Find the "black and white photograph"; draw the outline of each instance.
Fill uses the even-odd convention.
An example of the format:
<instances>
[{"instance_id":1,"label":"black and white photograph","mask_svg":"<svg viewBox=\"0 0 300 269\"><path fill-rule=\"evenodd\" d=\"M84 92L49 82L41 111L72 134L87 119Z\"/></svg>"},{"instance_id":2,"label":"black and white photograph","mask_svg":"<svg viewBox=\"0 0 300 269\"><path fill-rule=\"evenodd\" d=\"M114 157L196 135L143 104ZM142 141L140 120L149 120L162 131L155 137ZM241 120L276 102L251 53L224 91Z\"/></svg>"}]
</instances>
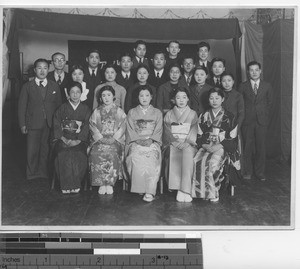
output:
<instances>
[{"instance_id":1,"label":"black and white photograph","mask_svg":"<svg viewBox=\"0 0 300 269\"><path fill-rule=\"evenodd\" d=\"M1 230L140 230L293 230L295 226L295 148L297 43L296 38L297 6L247 6L208 7L199 5L183 7L174 6L154 7L125 6L62 7L58 6L36 7L3 7L2 64L2 99Z\"/></svg>"}]
</instances>

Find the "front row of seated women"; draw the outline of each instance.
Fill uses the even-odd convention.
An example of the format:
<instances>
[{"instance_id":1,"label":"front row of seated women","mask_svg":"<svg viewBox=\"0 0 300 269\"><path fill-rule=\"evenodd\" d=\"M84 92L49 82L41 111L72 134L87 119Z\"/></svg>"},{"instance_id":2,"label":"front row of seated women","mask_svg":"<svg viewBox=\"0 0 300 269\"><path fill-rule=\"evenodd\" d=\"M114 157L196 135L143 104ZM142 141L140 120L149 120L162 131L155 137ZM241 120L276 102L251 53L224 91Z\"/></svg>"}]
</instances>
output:
<instances>
[{"instance_id":1,"label":"front row of seated women","mask_svg":"<svg viewBox=\"0 0 300 269\"><path fill-rule=\"evenodd\" d=\"M175 106L167 112L164 118L161 111L155 108L150 104L153 96L152 90L147 85L139 87L138 92L139 105L129 111L127 117L122 109L114 104L115 92L111 86L102 86L98 96L101 105L94 110L92 114L87 106L79 102L82 88L80 83L74 82L69 89L70 100L61 106L55 113L54 122L55 167L63 193L76 193L80 191L81 182L84 177L89 166L91 186L99 186L99 194L112 194L114 185L117 179L122 179L125 172L129 175L130 183L130 191L143 195L143 200L149 202L153 200L156 194L157 184L162 171L162 151L164 158L164 167L169 190L177 190L177 202L191 202L193 198L203 198L216 203L219 199L219 191L223 176L222 171L224 164L236 150L237 140L237 128L233 115L222 108L224 97L223 91L218 88L211 88L208 95L211 108L197 118L197 113L188 106L189 94L185 89L178 88L174 93L173 99Z\"/></svg>"}]
</instances>

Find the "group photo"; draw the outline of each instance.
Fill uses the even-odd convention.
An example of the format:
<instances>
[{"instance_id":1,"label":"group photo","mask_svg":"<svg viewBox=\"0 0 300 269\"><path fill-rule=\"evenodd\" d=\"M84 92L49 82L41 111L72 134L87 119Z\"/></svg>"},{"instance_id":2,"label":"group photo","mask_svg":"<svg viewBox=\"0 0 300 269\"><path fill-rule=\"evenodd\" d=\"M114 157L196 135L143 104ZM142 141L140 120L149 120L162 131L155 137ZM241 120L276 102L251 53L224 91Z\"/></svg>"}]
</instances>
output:
<instances>
[{"instance_id":1,"label":"group photo","mask_svg":"<svg viewBox=\"0 0 300 269\"><path fill-rule=\"evenodd\" d=\"M292 176L293 144L295 137L293 133L295 84L294 35L294 8L185 8L100 8L3 8L4 33L2 43L3 79L2 122L2 182L1 223L2 229L75 229L88 230L91 226L103 229L144 229L196 229L292 229L294 225L294 180Z\"/></svg>"}]
</instances>

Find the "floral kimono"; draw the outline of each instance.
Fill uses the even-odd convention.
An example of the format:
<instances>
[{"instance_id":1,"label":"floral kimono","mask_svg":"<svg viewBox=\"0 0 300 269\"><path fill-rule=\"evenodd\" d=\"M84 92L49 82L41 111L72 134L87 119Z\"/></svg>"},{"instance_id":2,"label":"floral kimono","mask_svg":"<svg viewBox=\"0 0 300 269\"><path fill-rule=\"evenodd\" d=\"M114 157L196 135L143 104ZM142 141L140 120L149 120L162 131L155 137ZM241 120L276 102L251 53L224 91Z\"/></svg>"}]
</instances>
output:
<instances>
[{"instance_id":1,"label":"floral kimono","mask_svg":"<svg viewBox=\"0 0 300 269\"><path fill-rule=\"evenodd\" d=\"M219 189L224 178L223 173L224 163L229 159L233 161L232 164L239 170L239 158L237 154L235 154L237 149L237 126L233 114L232 114L222 108L215 116L211 109L200 115L199 119L197 143L199 150L194 158L194 166L195 164L193 179L192 197L207 199L215 199L219 197ZM202 144L222 144L222 148L212 153L209 152L202 148Z\"/></svg>"},{"instance_id":2,"label":"floral kimono","mask_svg":"<svg viewBox=\"0 0 300 269\"><path fill-rule=\"evenodd\" d=\"M164 118L164 133L163 140L165 152L164 156L166 168L168 166L168 172L166 177L168 182L168 188L171 190L179 190L187 194L191 194L192 179L193 171L193 158L196 152L197 124L198 117L195 111L186 106L185 110L181 113L176 105L172 110L168 111ZM181 142L185 142L186 145L182 150L177 147Z\"/></svg>"},{"instance_id":3,"label":"floral kimono","mask_svg":"<svg viewBox=\"0 0 300 269\"><path fill-rule=\"evenodd\" d=\"M126 139L126 162L127 168L131 181L131 192L140 193L147 193L155 196L158 182L161 170L161 155L162 133L162 112L151 105L147 109L143 109L140 105L129 111L127 120ZM137 144L136 141L140 139L147 139L149 138L154 142L148 147Z\"/></svg>"},{"instance_id":4,"label":"floral kimono","mask_svg":"<svg viewBox=\"0 0 300 269\"><path fill-rule=\"evenodd\" d=\"M86 154L88 142L90 110L87 105L81 103L74 109L68 100L67 102L61 105L55 113L53 121L54 137L54 141L55 167L56 173L60 180L60 185L62 190L76 189L81 187L81 183L87 171L87 154ZM66 139L79 140L82 142L75 146L68 146L60 139L63 135Z\"/></svg>"},{"instance_id":5,"label":"floral kimono","mask_svg":"<svg viewBox=\"0 0 300 269\"><path fill-rule=\"evenodd\" d=\"M101 105L94 110L90 118L90 129L92 137L90 148L89 159L91 182L91 186L102 186L107 185L114 186L115 183L118 177L122 175L122 167L125 139L126 116L123 110L114 104L109 110L103 105ZM114 138L113 143L107 144L100 141L102 139L109 139Z\"/></svg>"}]
</instances>

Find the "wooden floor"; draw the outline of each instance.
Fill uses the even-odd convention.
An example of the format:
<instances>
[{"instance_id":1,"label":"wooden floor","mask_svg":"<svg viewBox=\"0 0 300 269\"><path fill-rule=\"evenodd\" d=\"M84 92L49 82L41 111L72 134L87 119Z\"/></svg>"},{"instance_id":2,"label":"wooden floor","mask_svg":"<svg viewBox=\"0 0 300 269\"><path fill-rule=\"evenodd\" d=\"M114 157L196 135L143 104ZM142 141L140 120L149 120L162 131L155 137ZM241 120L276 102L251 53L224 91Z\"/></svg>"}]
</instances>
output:
<instances>
[{"instance_id":1,"label":"wooden floor","mask_svg":"<svg viewBox=\"0 0 300 269\"><path fill-rule=\"evenodd\" d=\"M106 226L111 229L118 225L133 226L159 226L166 225L172 228L182 228L180 226L186 226L195 230L194 224L204 229L212 227L229 229L234 228L255 228L259 226L275 228L291 228L291 203L290 199L291 193L291 176L290 167L286 164L282 164L273 160L267 160L267 181L263 182L256 180L242 181L241 186L236 189L236 195L232 197L222 190L219 204L214 204L197 198L191 203L180 203L175 200L176 193L165 191L163 195L158 194L156 200L151 203L144 202L140 196L122 190L122 182L117 182L114 195L99 196L96 188L69 196L62 195L58 189L50 190L50 182L46 180L33 180L29 181L25 179L25 139L20 137L9 140L16 142L5 143L2 148L2 225L35 226L87 226L91 225Z\"/></svg>"}]
</instances>

